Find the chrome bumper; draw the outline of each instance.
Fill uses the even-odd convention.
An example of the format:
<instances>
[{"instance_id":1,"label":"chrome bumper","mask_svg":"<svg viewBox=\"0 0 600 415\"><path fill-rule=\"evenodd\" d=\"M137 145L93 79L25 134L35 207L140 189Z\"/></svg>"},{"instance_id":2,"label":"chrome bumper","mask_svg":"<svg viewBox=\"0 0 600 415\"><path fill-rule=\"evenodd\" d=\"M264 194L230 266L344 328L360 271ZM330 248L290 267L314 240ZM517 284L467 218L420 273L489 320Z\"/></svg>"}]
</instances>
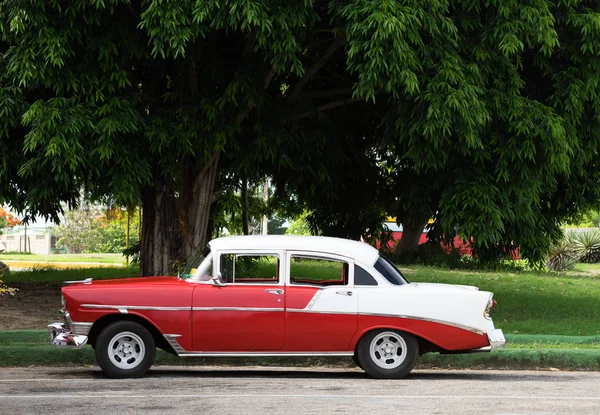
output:
<instances>
[{"instance_id":1,"label":"chrome bumper","mask_svg":"<svg viewBox=\"0 0 600 415\"><path fill-rule=\"evenodd\" d=\"M49 332L49 336L51 345L64 347L75 348L80 348L87 344L88 339L88 335L80 335L71 333L70 329L66 324L60 323L52 323L47 326Z\"/></svg>"},{"instance_id":2,"label":"chrome bumper","mask_svg":"<svg viewBox=\"0 0 600 415\"><path fill-rule=\"evenodd\" d=\"M491 349L502 348L504 347L506 342L505 338L501 329L495 329L487 331L487 334L490 346Z\"/></svg>"}]
</instances>

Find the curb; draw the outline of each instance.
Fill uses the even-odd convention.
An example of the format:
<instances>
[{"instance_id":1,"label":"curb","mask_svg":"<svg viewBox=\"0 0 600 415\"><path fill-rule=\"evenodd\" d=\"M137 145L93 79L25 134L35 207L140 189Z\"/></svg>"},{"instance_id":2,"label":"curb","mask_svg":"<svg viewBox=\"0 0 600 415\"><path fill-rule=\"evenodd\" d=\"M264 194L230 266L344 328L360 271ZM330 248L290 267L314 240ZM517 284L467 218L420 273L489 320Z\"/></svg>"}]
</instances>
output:
<instances>
[{"instance_id":1,"label":"curb","mask_svg":"<svg viewBox=\"0 0 600 415\"><path fill-rule=\"evenodd\" d=\"M475 369L547 369L600 371L600 349L528 349L518 348L499 350L488 353L480 353L464 355L442 355L435 353L423 355L417 361L416 368ZM87 347L77 350L48 346L21 344L0 346L0 367L19 366L67 366L96 365L93 348ZM351 358L247 358L181 358L157 349L155 364L183 366L194 365L217 365L240 366L252 365L265 366L296 366L301 367L314 366L337 367L347 368L356 366Z\"/></svg>"}]
</instances>

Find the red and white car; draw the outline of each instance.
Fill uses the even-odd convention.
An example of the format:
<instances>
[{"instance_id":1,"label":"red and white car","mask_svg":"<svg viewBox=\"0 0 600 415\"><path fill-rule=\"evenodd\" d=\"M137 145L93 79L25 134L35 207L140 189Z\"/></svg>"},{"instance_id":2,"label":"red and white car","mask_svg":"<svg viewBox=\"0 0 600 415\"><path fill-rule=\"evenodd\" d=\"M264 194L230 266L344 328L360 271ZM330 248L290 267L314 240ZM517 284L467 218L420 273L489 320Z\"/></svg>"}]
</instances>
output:
<instances>
[{"instance_id":1,"label":"red and white car","mask_svg":"<svg viewBox=\"0 0 600 415\"><path fill-rule=\"evenodd\" d=\"M375 378L401 378L411 371L418 355L428 352L454 353L486 351L503 346L505 341L502 331L494 328L489 312L495 303L490 292L479 291L476 287L440 284L409 283L397 269L374 248L361 242L324 237L278 236L241 236L214 239L180 277L156 277L74 282L62 288L66 323L55 323L48 326L52 344L69 347L81 347L88 343L94 347L97 361L104 372L110 377L135 377L144 375L153 363L157 347L182 357L331 356L353 356L357 364Z\"/></svg>"}]
</instances>

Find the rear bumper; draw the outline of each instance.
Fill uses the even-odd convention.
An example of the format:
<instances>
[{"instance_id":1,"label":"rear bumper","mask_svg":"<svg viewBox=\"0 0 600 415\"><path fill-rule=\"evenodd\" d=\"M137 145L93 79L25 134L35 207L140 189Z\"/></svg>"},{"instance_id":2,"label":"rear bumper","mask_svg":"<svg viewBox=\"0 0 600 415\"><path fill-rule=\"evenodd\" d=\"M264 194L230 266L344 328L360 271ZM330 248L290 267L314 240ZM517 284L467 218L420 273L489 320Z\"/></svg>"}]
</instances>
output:
<instances>
[{"instance_id":1,"label":"rear bumper","mask_svg":"<svg viewBox=\"0 0 600 415\"><path fill-rule=\"evenodd\" d=\"M490 346L491 349L502 348L505 346L506 342L505 338L501 329L495 329L487 331L487 334Z\"/></svg>"},{"instance_id":2,"label":"rear bumper","mask_svg":"<svg viewBox=\"0 0 600 415\"><path fill-rule=\"evenodd\" d=\"M52 323L47 326L49 333L50 344L56 346L66 347L71 348L80 348L86 345L88 340L88 336L71 333L70 328L66 324L60 323Z\"/></svg>"},{"instance_id":3,"label":"rear bumper","mask_svg":"<svg viewBox=\"0 0 600 415\"><path fill-rule=\"evenodd\" d=\"M440 351L440 354L464 354L485 352L489 352L495 349L499 348L503 348L506 342L505 338L501 329L493 329L487 331L486 335L487 334L489 345L481 348L464 350Z\"/></svg>"}]
</instances>

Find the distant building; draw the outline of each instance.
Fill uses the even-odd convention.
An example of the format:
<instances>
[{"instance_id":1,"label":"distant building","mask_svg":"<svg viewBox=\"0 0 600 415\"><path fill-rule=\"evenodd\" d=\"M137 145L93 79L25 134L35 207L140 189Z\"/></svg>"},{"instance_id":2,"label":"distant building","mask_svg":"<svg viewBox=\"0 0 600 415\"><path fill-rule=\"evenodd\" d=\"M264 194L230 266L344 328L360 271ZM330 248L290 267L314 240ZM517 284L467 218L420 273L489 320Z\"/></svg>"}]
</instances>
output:
<instances>
[{"instance_id":1,"label":"distant building","mask_svg":"<svg viewBox=\"0 0 600 415\"><path fill-rule=\"evenodd\" d=\"M46 224L27 226L26 231L23 225L8 229L4 229L2 235L0 235L0 252L26 252L34 254L51 254L56 248L56 237L52 236L49 232Z\"/></svg>"}]
</instances>

